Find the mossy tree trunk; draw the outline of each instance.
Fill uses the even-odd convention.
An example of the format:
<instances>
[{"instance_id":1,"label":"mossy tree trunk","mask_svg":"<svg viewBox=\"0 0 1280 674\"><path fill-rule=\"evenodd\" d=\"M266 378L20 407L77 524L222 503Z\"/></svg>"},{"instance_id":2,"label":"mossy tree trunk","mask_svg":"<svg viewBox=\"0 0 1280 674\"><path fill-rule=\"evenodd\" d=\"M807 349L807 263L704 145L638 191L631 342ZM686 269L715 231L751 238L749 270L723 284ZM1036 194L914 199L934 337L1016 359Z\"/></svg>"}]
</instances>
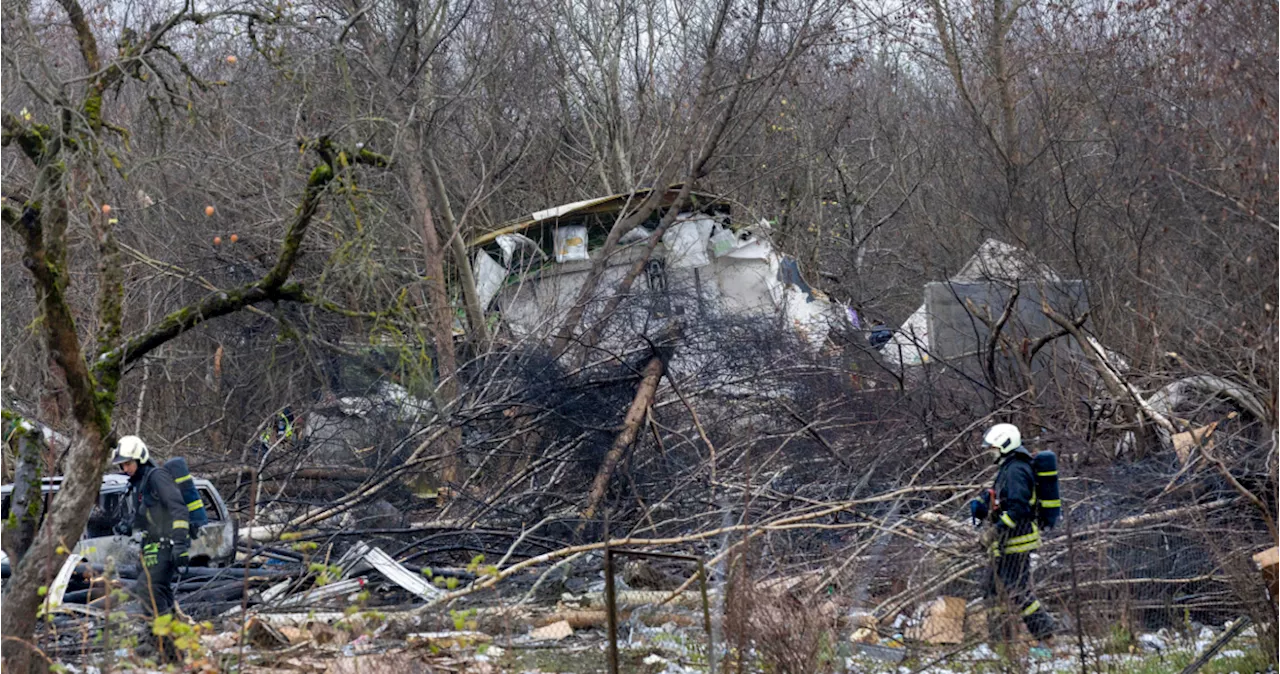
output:
<instances>
[{"instance_id":1,"label":"mossy tree trunk","mask_svg":"<svg viewBox=\"0 0 1280 674\"><path fill-rule=\"evenodd\" d=\"M19 563L32 543L43 515L44 505L41 487L45 448L42 436L38 428L30 422L5 410L5 436L16 457L13 487L10 497L10 514L4 523L3 538L3 549L13 566Z\"/></svg>"},{"instance_id":2,"label":"mossy tree trunk","mask_svg":"<svg viewBox=\"0 0 1280 674\"><path fill-rule=\"evenodd\" d=\"M63 290L66 282L60 261L51 261L42 231L42 214L29 203L22 216L14 221L8 212L5 220L26 234L26 259L36 285L44 296L45 331L48 346L66 372L76 427L66 459L61 488L27 555L17 565L4 596L5 608L2 619L6 665L16 671L38 670L46 663L28 647L34 629L39 587L52 577L82 534L97 496L114 437L111 424L122 368L205 321L239 311L255 303L265 301L310 301L301 285L287 282L300 252L302 241L326 188L334 174L322 140L321 154L327 159L312 172L300 204L282 242L277 262L263 278L241 287L212 293L194 304L174 312L135 335L119 339L118 345L97 355L89 369ZM65 218L65 208L54 212Z\"/></svg>"},{"instance_id":3,"label":"mossy tree trunk","mask_svg":"<svg viewBox=\"0 0 1280 674\"><path fill-rule=\"evenodd\" d=\"M99 253L97 315L92 344L83 344L65 291L78 270L68 269L66 234L72 202L84 198L69 191L68 165L103 173L104 132L124 134L101 117L102 93L132 77L125 65L147 54L172 54L161 42L177 26L207 22L223 15L194 13L187 7L157 25L144 42L121 44L117 60L102 65L94 32L76 0L59 0L75 32L87 75L77 104L60 99L54 110L61 123L47 126L4 112L2 144L16 144L35 168L31 194L6 193L2 219L22 240L23 258L41 302L42 327L47 347L65 379L74 429L65 457L60 490L25 554L15 565L4 595L4 610L0 623L6 672L44 671L50 662L35 647L34 636L41 587L49 583L81 536L97 498L114 439L112 419L123 368L207 320L236 312L261 301L311 301L301 285L289 282L309 226L338 167L355 163L385 166L388 160L365 149L346 154L325 138L305 143L302 148L313 150L322 158L308 178L300 202L287 226L275 264L260 280L212 293L129 336L122 336L124 286L112 230L117 221L105 216L95 223ZM247 18L244 11L232 10L225 15Z\"/></svg>"}]
</instances>

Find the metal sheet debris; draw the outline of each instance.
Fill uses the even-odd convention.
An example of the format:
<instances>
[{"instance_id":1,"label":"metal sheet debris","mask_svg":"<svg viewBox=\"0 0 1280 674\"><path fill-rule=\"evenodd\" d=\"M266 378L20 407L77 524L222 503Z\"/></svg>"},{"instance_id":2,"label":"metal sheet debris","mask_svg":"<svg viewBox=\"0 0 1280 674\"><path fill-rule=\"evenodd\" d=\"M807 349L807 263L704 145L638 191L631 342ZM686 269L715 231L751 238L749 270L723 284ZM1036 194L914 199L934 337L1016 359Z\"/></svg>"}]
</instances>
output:
<instances>
[{"instance_id":1,"label":"metal sheet debris","mask_svg":"<svg viewBox=\"0 0 1280 674\"><path fill-rule=\"evenodd\" d=\"M507 270L483 250L477 250L473 265L476 289L481 310L485 308L500 289L507 276Z\"/></svg>"},{"instance_id":2,"label":"metal sheet debris","mask_svg":"<svg viewBox=\"0 0 1280 674\"><path fill-rule=\"evenodd\" d=\"M351 579L340 581L312 589L304 593L296 594L281 600L277 606L282 607L306 606L320 602L326 599L345 596L359 591L364 588L367 580L364 576Z\"/></svg>"},{"instance_id":3,"label":"metal sheet debris","mask_svg":"<svg viewBox=\"0 0 1280 674\"><path fill-rule=\"evenodd\" d=\"M42 609L42 613L51 614L62 606L62 601L72 577L83 558L81 555L73 553L68 556L59 572L48 589Z\"/></svg>"},{"instance_id":4,"label":"metal sheet debris","mask_svg":"<svg viewBox=\"0 0 1280 674\"><path fill-rule=\"evenodd\" d=\"M435 587L423 577L410 571L398 563L380 548L374 547L365 554L363 559L386 578L392 582L426 600L431 601L444 595L445 591Z\"/></svg>"}]
</instances>

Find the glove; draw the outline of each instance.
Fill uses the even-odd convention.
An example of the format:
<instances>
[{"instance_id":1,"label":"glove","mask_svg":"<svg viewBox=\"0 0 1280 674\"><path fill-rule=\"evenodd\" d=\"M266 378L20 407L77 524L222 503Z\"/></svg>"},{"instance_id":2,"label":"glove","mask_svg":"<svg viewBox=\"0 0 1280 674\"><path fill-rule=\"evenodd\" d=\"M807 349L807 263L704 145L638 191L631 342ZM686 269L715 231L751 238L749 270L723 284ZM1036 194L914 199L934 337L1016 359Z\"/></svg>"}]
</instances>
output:
<instances>
[{"instance_id":1,"label":"glove","mask_svg":"<svg viewBox=\"0 0 1280 674\"><path fill-rule=\"evenodd\" d=\"M129 536L132 532L132 527L129 522L122 520L116 523L113 528L113 534L120 536Z\"/></svg>"},{"instance_id":2,"label":"glove","mask_svg":"<svg viewBox=\"0 0 1280 674\"><path fill-rule=\"evenodd\" d=\"M190 563L189 551L190 545L190 540L183 540L181 541L175 541L172 545L172 552L175 565L179 570L179 575L186 576Z\"/></svg>"},{"instance_id":3,"label":"glove","mask_svg":"<svg viewBox=\"0 0 1280 674\"><path fill-rule=\"evenodd\" d=\"M975 498L969 502L969 507L972 519L976 525L986 518L988 509L986 504L981 499Z\"/></svg>"}]
</instances>

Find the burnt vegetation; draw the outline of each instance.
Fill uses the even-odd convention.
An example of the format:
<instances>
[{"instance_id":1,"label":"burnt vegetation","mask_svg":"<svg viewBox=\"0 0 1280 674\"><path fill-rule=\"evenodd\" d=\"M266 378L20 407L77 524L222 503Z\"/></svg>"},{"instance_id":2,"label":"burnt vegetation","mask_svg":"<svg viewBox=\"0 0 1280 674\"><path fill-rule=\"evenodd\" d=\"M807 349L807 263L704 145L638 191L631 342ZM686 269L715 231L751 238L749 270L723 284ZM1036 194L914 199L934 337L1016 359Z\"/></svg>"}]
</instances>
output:
<instances>
[{"instance_id":1,"label":"burnt vegetation","mask_svg":"<svg viewBox=\"0 0 1280 674\"><path fill-rule=\"evenodd\" d=\"M824 652L866 613L883 629L935 596L977 597L982 566L965 504L995 473L978 440L992 422L1019 423L1029 447L1059 455L1065 516L1038 556L1038 592L1083 643L1120 625L1131 634L1251 616L1264 652L1275 655L1276 605L1250 559L1277 541L1277 12L1275 4L1189 2L948 4L932 0L891 10L822 1L665 3L247 2L206 14L186 4L87 7L66 1L5 4L3 140L5 483L65 474L68 494L6 523L5 666L40 668L35 607L86 525L115 438L134 433L214 482L243 531L238 551L299 565L327 564L361 540L413 569L445 569L457 579L425 611L582 591L598 574L605 542L692 554L706 561L722 602L716 624L738 655L755 647L781 671L821 671ZM706 264L677 264L671 234L704 215L735 251L763 241L772 257L725 258L702 233ZM954 278L991 239L1030 257L1023 273ZM952 347L906 329L914 310L959 307ZM912 364L870 345L873 317L922 355ZM582 226L586 259L558 259L557 227ZM529 235L509 260L492 232ZM531 218L540 209L610 195L616 199ZM414 597L393 588L370 603L400 607ZM687 585L689 569L658 565ZM757 585L789 578L781 594ZM487 290L484 264L501 269ZM217 602L242 600L228 585Z\"/></svg>"}]
</instances>

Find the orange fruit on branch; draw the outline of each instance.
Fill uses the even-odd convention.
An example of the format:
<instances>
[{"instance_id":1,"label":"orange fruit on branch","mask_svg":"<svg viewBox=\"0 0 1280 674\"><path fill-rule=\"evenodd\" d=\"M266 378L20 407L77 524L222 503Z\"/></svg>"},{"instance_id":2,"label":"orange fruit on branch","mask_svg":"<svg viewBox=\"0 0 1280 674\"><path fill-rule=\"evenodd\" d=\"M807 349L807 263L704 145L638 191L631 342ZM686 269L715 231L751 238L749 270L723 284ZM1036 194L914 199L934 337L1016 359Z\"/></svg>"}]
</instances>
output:
<instances>
[{"instance_id":1,"label":"orange fruit on branch","mask_svg":"<svg viewBox=\"0 0 1280 674\"><path fill-rule=\"evenodd\" d=\"M210 205L207 205L204 210L205 216L211 216L214 214L215 210L214 206Z\"/></svg>"}]
</instances>

